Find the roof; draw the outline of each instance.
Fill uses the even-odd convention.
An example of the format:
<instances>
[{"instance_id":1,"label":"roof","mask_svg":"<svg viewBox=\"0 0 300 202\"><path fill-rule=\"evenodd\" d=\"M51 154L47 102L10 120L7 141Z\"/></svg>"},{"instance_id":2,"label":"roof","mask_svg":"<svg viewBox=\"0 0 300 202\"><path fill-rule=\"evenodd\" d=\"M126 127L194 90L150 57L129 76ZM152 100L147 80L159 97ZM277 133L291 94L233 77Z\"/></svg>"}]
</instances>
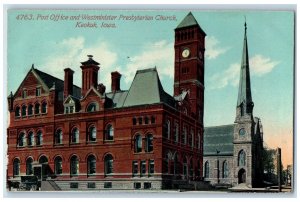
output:
<instances>
[{"instance_id":1,"label":"roof","mask_svg":"<svg viewBox=\"0 0 300 202\"><path fill-rule=\"evenodd\" d=\"M177 27L177 28L181 28L186 27L198 25L199 26L198 22L197 21L191 12L188 13L188 14L181 22Z\"/></svg>"},{"instance_id":2,"label":"roof","mask_svg":"<svg viewBox=\"0 0 300 202\"><path fill-rule=\"evenodd\" d=\"M220 151L218 155L233 155L233 142L234 124L230 124L232 125L226 125L209 127L205 127L204 132L204 156L215 155L217 155L217 151Z\"/></svg>"},{"instance_id":3,"label":"roof","mask_svg":"<svg viewBox=\"0 0 300 202\"><path fill-rule=\"evenodd\" d=\"M114 104L112 105L116 108L119 108L123 106L125 99L128 93L128 90L124 91L118 91L114 92L106 93L106 96L111 99L112 99L112 100Z\"/></svg>"},{"instance_id":4,"label":"roof","mask_svg":"<svg viewBox=\"0 0 300 202\"><path fill-rule=\"evenodd\" d=\"M152 104L158 103L162 103L163 102L170 105L170 106L174 106L175 102L174 98L165 92L161 84L156 68L151 68L149 69L139 70L137 71L133 81L130 88L124 101L123 107Z\"/></svg>"}]
</instances>

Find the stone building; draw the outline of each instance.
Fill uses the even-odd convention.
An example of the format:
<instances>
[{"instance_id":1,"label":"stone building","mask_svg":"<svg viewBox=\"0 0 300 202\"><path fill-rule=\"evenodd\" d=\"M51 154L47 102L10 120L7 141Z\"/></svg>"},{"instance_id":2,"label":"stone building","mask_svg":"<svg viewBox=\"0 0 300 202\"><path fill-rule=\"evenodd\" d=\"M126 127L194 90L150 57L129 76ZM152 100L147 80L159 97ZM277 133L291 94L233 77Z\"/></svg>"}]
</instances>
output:
<instances>
[{"instance_id":1,"label":"stone building","mask_svg":"<svg viewBox=\"0 0 300 202\"><path fill-rule=\"evenodd\" d=\"M254 104L252 100L250 78L247 37L247 27L245 22L244 43L240 73L240 77L236 110L236 116L234 124L210 127L205 127L204 134L204 168L203 166L205 180L211 182L211 184L222 184L230 186L235 186L242 183L249 187L257 187L261 185L263 172L262 162L263 140L263 135L262 124L259 118L253 116L253 110Z\"/></svg>"},{"instance_id":2,"label":"stone building","mask_svg":"<svg viewBox=\"0 0 300 202\"><path fill-rule=\"evenodd\" d=\"M206 34L200 27L193 15L189 13L178 26L175 30L174 95L172 96L165 92L159 78L156 68L141 70L137 71L129 90L121 90L120 81L122 75L118 72L111 72L111 91L107 92L106 86L98 82L98 77L101 69L100 64L89 55L88 60L81 63L82 84L81 88L73 84L73 71L69 68L64 69L64 80L59 79L32 66L15 93L11 93L8 98L8 105L10 121L7 131L8 156L7 175L8 187L18 187L31 181L44 190L87 190L110 189L158 189L175 188L182 184L203 179L203 123L204 91L204 47Z\"/></svg>"}]
</instances>

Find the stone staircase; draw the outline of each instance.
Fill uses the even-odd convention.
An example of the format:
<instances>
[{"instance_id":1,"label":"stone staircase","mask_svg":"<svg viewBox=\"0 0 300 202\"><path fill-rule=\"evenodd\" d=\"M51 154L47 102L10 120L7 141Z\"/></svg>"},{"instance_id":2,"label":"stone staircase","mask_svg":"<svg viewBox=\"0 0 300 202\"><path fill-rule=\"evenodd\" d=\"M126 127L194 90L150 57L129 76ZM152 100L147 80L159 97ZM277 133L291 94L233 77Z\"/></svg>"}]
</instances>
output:
<instances>
[{"instance_id":1,"label":"stone staircase","mask_svg":"<svg viewBox=\"0 0 300 202\"><path fill-rule=\"evenodd\" d=\"M41 191L61 191L61 188L52 180L45 180L47 181L42 181L41 184Z\"/></svg>"}]
</instances>

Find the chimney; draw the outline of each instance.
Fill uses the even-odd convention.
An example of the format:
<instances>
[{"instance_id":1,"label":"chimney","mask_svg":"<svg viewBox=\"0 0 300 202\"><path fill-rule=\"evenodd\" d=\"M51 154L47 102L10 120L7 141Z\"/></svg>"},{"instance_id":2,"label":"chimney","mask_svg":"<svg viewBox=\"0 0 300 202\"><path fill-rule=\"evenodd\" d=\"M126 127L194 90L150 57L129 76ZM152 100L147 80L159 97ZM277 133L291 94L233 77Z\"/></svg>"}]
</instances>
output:
<instances>
[{"instance_id":1,"label":"chimney","mask_svg":"<svg viewBox=\"0 0 300 202\"><path fill-rule=\"evenodd\" d=\"M105 92L106 88L104 84L102 83L100 84L98 84L97 89L98 92L103 95Z\"/></svg>"},{"instance_id":2,"label":"chimney","mask_svg":"<svg viewBox=\"0 0 300 202\"><path fill-rule=\"evenodd\" d=\"M65 68L67 69L64 69L65 74L64 75L64 100L67 96L72 95L73 95L73 77L74 71L69 68Z\"/></svg>"},{"instance_id":3,"label":"chimney","mask_svg":"<svg viewBox=\"0 0 300 202\"><path fill-rule=\"evenodd\" d=\"M111 91L113 92L120 91L120 84L121 74L117 71L113 72L111 72Z\"/></svg>"}]
</instances>

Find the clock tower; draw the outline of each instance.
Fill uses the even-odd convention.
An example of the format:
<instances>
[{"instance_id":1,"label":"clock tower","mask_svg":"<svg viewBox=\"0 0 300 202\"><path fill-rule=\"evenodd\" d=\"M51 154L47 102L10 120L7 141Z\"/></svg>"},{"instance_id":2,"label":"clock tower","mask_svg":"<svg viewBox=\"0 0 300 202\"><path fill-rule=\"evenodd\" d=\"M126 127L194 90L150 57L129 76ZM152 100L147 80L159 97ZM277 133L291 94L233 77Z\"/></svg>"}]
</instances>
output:
<instances>
[{"instance_id":1,"label":"clock tower","mask_svg":"<svg viewBox=\"0 0 300 202\"><path fill-rule=\"evenodd\" d=\"M180 23L175 30L175 42L174 46L175 50L174 94L174 96L179 96L183 91L189 92L189 99L191 110L189 113L202 123L203 123L204 92L204 62L205 42L205 38L206 34L201 28L191 12L190 12Z\"/></svg>"}]
</instances>

